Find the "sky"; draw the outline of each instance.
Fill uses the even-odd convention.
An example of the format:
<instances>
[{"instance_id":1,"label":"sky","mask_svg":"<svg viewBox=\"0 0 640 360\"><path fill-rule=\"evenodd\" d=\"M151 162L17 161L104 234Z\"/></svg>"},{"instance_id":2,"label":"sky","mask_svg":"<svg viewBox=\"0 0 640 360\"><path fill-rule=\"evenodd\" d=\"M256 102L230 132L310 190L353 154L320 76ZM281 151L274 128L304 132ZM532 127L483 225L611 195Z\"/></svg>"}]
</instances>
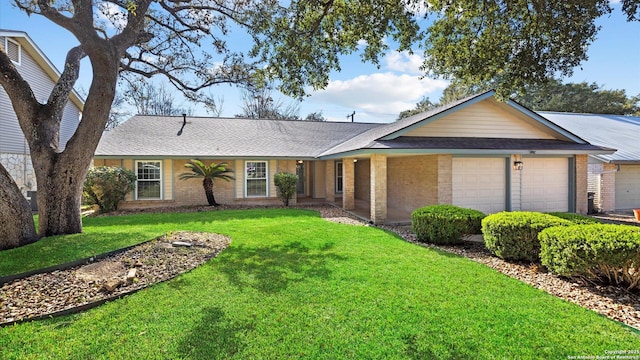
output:
<instances>
[{"instance_id":1,"label":"sky","mask_svg":"<svg viewBox=\"0 0 640 360\"><path fill-rule=\"evenodd\" d=\"M332 73L327 88L310 92L310 96L298 105L301 118L312 112L321 112L328 121L351 121L350 115L355 111L354 120L358 122L393 122L401 111L413 108L425 95L433 102L438 101L448 82L440 79L422 78L419 68L423 58L417 54L390 52L383 57L379 67L362 63L357 55L342 57L341 72ZM624 89L629 97L640 94L640 22L627 22L617 1L612 1L613 13L597 20L602 28L588 50L589 59L574 70L573 77L561 79L565 82L594 82L606 89ZM12 6L10 0L0 0L0 29L25 31L58 69L62 70L67 51L78 43L71 34L41 16L34 15L30 16ZM211 88L210 93L216 98L223 97L222 116L232 117L241 112L240 91L225 85ZM82 61L80 77L76 88L87 93L91 80L90 63L86 59ZM194 115L207 116L206 112L198 106L185 102L182 106L192 108ZM290 98L279 97L284 104L290 103Z\"/></svg>"}]
</instances>

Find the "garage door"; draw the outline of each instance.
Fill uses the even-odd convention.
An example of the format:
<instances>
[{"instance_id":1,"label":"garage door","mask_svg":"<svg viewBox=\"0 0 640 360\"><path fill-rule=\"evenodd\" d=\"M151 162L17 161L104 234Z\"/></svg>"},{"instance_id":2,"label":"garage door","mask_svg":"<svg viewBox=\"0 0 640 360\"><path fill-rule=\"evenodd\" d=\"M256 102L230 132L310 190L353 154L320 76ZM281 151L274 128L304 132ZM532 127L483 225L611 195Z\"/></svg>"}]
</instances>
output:
<instances>
[{"instance_id":1,"label":"garage door","mask_svg":"<svg viewBox=\"0 0 640 360\"><path fill-rule=\"evenodd\" d=\"M505 210L505 158L453 158L452 171L452 201L454 205L463 207L476 209L488 213L492 213Z\"/></svg>"},{"instance_id":2,"label":"garage door","mask_svg":"<svg viewBox=\"0 0 640 360\"><path fill-rule=\"evenodd\" d=\"M640 165L621 165L620 170L615 175L615 209L625 209L640 208Z\"/></svg>"},{"instance_id":3,"label":"garage door","mask_svg":"<svg viewBox=\"0 0 640 360\"><path fill-rule=\"evenodd\" d=\"M569 210L568 203L569 191L568 158L525 158L522 173L522 181L521 210L528 211L538 211L542 212L557 211L565 212Z\"/></svg>"}]
</instances>

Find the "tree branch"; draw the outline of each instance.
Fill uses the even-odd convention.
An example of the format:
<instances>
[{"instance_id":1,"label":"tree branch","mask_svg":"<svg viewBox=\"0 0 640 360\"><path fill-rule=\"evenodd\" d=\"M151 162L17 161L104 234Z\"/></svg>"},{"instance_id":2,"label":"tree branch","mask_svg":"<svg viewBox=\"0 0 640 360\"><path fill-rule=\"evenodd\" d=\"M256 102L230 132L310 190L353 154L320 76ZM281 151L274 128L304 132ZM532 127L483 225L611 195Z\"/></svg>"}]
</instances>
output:
<instances>
[{"instance_id":1,"label":"tree branch","mask_svg":"<svg viewBox=\"0 0 640 360\"><path fill-rule=\"evenodd\" d=\"M79 76L80 64L81 59L85 57L86 53L81 46L76 46L68 52L65 62L65 67L62 74L55 85L48 99L47 106L49 106L54 113L62 113L62 112L70 94Z\"/></svg>"}]
</instances>

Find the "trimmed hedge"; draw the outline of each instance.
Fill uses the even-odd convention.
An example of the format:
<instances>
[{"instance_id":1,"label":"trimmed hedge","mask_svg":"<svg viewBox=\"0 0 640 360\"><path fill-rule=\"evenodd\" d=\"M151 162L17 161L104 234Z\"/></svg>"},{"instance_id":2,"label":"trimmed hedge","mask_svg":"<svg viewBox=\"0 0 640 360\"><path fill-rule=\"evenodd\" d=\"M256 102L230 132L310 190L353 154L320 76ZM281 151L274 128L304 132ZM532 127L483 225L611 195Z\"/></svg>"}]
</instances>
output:
<instances>
[{"instance_id":1,"label":"trimmed hedge","mask_svg":"<svg viewBox=\"0 0 640 360\"><path fill-rule=\"evenodd\" d=\"M568 220L575 224L602 224L602 222L598 219L585 215L575 213L559 212L549 212L547 214Z\"/></svg>"},{"instance_id":2,"label":"trimmed hedge","mask_svg":"<svg viewBox=\"0 0 640 360\"><path fill-rule=\"evenodd\" d=\"M593 279L597 279L618 285L624 285L629 290L640 287L640 228L627 225L597 224L595 225L576 225L565 227L554 227L543 230L539 235L541 246L541 252L540 256L543 264L553 273L564 276L582 276Z\"/></svg>"},{"instance_id":3,"label":"trimmed hedge","mask_svg":"<svg viewBox=\"0 0 640 360\"><path fill-rule=\"evenodd\" d=\"M102 166L89 169L83 185L83 198L91 204L98 205L100 213L104 213L117 210L119 202L125 198L126 194L134 190L137 177L133 171L118 167L110 167Z\"/></svg>"},{"instance_id":4,"label":"trimmed hedge","mask_svg":"<svg viewBox=\"0 0 640 360\"><path fill-rule=\"evenodd\" d=\"M289 202L297 192L298 175L290 173L283 172L279 172L274 175L274 183L278 190L278 196L283 202L284 206L289 206Z\"/></svg>"},{"instance_id":5,"label":"trimmed hedge","mask_svg":"<svg viewBox=\"0 0 640 360\"><path fill-rule=\"evenodd\" d=\"M482 232L484 239L486 248L495 255L506 260L524 260L534 262L539 262L540 244L537 237L539 232L549 227L565 225L563 226L573 225L570 221L552 215L535 212L501 212L488 216L482 220Z\"/></svg>"},{"instance_id":6,"label":"trimmed hedge","mask_svg":"<svg viewBox=\"0 0 640 360\"><path fill-rule=\"evenodd\" d=\"M412 214L412 228L417 237L417 241L441 244L454 244L461 243L463 234L476 234L480 233L481 225L482 220L486 215L480 211L472 209L463 208L451 205L433 205L416 209Z\"/></svg>"}]
</instances>

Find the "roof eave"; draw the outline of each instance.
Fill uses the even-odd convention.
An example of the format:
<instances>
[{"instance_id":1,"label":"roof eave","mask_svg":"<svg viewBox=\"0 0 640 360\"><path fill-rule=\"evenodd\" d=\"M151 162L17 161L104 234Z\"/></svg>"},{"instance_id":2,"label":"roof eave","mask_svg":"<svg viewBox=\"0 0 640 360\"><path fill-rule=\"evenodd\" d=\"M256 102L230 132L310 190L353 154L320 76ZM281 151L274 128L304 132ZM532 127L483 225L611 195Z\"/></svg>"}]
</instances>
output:
<instances>
[{"instance_id":1,"label":"roof eave","mask_svg":"<svg viewBox=\"0 0 640 360\"><path fill-rule=\"evenodd\" d=\"M31 53L37 55L35 58L36 62L40 65L48 76L56 83L60 77L62 75L45 54L39 48L26 32L22 31L4 30L0 30L0 37L8 37L16 39L20 44ZM74 88L68 97L77 108L82 112L84 107L84 101Z\"/></svg>"},{"instance_id":2,"label":"roof eave","mask_svg":"<svg viewBox=\"0 0 640 360\"><path fill-rule=\"evenodd\" d=\"M520 112L524 114L546 127L565 137L570 140L580 144L588 144L589 142L585 140L573 133L561 127L556 124L545 118L541 115L516 102L516 101L509 99L505 103Z\"/></svg>"}]
</instances>

